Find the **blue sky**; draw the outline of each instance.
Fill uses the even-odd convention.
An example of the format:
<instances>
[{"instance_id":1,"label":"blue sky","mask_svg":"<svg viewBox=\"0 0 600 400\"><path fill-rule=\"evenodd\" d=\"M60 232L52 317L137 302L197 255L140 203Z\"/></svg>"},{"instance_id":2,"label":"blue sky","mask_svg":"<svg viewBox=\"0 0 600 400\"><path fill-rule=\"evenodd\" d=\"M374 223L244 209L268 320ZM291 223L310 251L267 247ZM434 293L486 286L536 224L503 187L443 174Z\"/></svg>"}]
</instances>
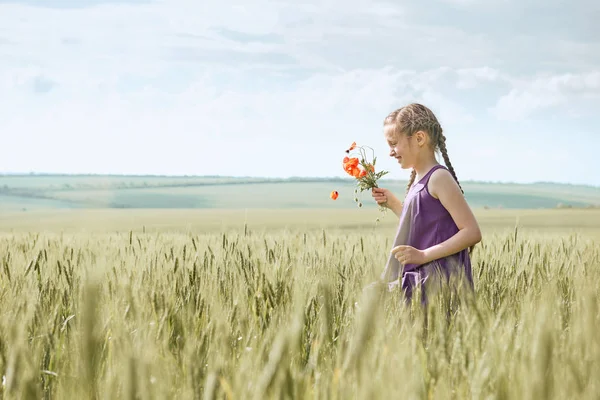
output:
<instances>
[{"instance_id":1,"label":"blue sky","mask_svg":"<svg viewBox=\"0 0 600 400\"><path fill-rule=\"evenodd\" d=\"M596 24L600 11L598 1L439 0L424 3L370 0L244 0L166 0L162 1L42 0L0 2L0 172L29 172L265 176L344 176L340 161L352 140L375 148L380 167L391 171L390 178L406 179L409 175L388 157L381 122L390 111L414 100L428 105L438 115L446 135L450 157L461 180L508 181L518 182L551 181L600 185L600 124L596 111L600 109L600 34Z\"/></svg>"}]
</instances>

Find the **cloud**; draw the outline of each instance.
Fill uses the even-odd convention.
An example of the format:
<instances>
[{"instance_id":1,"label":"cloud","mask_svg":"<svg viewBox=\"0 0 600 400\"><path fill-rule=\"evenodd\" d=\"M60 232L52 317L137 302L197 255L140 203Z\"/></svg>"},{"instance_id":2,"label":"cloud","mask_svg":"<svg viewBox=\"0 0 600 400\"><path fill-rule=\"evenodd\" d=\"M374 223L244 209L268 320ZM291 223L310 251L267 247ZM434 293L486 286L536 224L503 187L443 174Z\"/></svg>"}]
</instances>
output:
<instances>
[{"instance_id":1,"label":"cloud","mask_svg":"<svg viewBox=\"0 0 600 400\"><path fill-rule=\"evenodd\" d=\"M456 72L458 76L458 80L456 86L459 89L473 89L481 83L488 83L497 81L501 79L506 79L501 73L501 72L496 69L488 67L481 67L479 68L466 68L458 69Z\"/></svg>"},{"instance_id":2,"label":"cloud","mask_svg":"<svg viewBox=\"0 0 600 400\"><path fill-rule=\"evenodd\" d=\"M37 7L61 9L91 7L104 4L145 4L150 3L154 0L54 0L50 1L46 0L0 0L0 4L4 3L25 5Z\"/></svg>"},{"instance_id":3,"label":"cloud","mask_svg":"<svg viewBox=\"0 0 600 400\"><path fill-rule=\"evenodd\" d=\"M566 109L568 113L576 112L593 105L600 106L600 71L594 71L575 75L571 73L555 75L543 74L530 81L525 79L514 80L514 86L509 93L499 98L496 105L489 110L497 118L507 120L520 120L528 117L537 112L560 106Z\"/></svg>"},{"instance_id":4,"label":"cloud","mask_svg":"<svg viewBox=\"0 0 600 400\"><path fill-rule=\"evenodd\" d=\"M234 30L223 28L217 28L219 27L211 29L215 32L215 34L223 38L243 43L274 43L281 44L285 41L283 36L278 34L273 33L259 34L250 34Z\"/></svg>"},{"instance_id":5,"label":"cloud","mask_svg":"<svg viewBox=\"0 0 600 400\"><path fill-rule=\"evenodd\" d=\"M236 174L241 170L252 175L338 175L340 161L331 156L353 139L374 146L379 154L388 153L381 135L382 119L392 110L410 101L424 102L435 111L445 128L456 164L476 177L484 161L500 163L502 155L490 151L489 138L508 152L512 143L502 130L524 131L522 120L551 109L566 125L575 116L584 121L598 104L599 41L588 40L585 29L572 25L572 33L557 39L541 19L517 20L514 31L533 32L541 22L537 37L507 33L503 19L514 14L512 2L497 0L493 6L460 0L460 7L439 2L433 7L387 1L348 0L268 1L168 0L152 2L87 2L78 7L47 8L0 3L0 135L8 135L11 149L26 149L29 143L37 143L35 154L24 156L26 150L0 150L1 169L67 170L125 172ZM381 167L398 169L383 157ZM391 177L404 177L404 171L397 171ZM303 156L314 162L296 161Z\"/></svg>"},{"instance_id":6,"label":"cloud","mask_svg":"<svg viewBox=\"0 0 600 400\"><path fill-rule=\"evenodd\" d=\"M40 94L49 92L56 86L55 82L42 76L39 76L33 79L33 91Z\"/></svg>"},{"instance_id":7,"label":"cloud","mask_svg":"<svg viewBox=\"0 0 600 400\"><path fill-rule=\"evenodd\" d=\"M120 94L113 90L76 92L77 83L71 81L71 87L60 88L71 92L68 98L61 98L61 93L52 93L52 103L41 106L35 119L26 120L26 111L14 106L12 117L2 123L8 133L20 132L20 136L11 138L13 148L19 148L36 139L40 132L48 132L43 142L37 141L40 150L54 147L55 163L65 169L75 165L84 170L123 170L139 172L145 168L155 172L188 173L192 170L202 174L238 174L239 166L230 161L246 159L250 154L270 161L247 166L247 172L252 175L278 174L317 175L327 171L331 174L339 174L339 160L330 155L338 153L354 139L368 144L384 156L387 152L382 136L382 121L386 114L403 103L420 99L439 112L440 116L449 126L464 121L465 111L437 93L427 81L440 79L436 71L421 73L385 69L354 70L343 73L316 73L308 78L289 83L283 88L255 88L250 91L222 90L217 83L219 74L226 80L234 81L248 75L241 71L207 71L204 77L196 76L193 84L172 93L165 92L162 88L149 85L129 93ZM301 168L288 165L291 154L301 154L321 162ZM31 168L45 159L42 155L27 160ZM14 157L7 155L6 160L25 166ZM89 99L90 93L98 93L93 103ZM179 154L177 161L164 154ZM166 157L171 160L167 165L161 162ZM284 166L273 171L273 165ZM72 148L81 148L73 155ZM132 150L137 155L131 159Z\"/></svg>"}]
</instances>

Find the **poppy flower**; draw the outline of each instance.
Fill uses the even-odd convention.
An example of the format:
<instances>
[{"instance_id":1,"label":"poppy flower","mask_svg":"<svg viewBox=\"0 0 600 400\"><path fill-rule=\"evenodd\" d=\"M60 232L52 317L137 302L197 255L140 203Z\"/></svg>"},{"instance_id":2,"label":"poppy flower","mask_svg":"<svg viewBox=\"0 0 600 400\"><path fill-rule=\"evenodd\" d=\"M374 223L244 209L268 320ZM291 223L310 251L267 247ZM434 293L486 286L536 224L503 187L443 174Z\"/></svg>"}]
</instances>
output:
<instances>
[{"instance_id":1,"label":"poppy flower","mask_svg":"<svg viewBox=\"0 0 600 400\"><path fill-rule=\"evenodd\" d=\"M387 171L382 171L375 173L375 164L376 158L373 149L367 146L357 146L357 142L353 142L345 152L347 155L343 159L343 170L349 175L355 178L357 186L355 190L355 200L360 208L362 204L357 197L359 193L377 186L377 180L388 173ZM369 161L365 148L370 149L373 153L372 160ZM336 200L339 195L337 191L332 191L330 195L331 199ZM351 153L354 150L361 155L355 157L351 157ZM381 212L385 212L386 208L384 207L380 207Z\"/></svg>"},{"instance_id":2,"label":"poppy flower","mask_svg":"<svg viewBox=\"0 0 600 400\"><path fill-rule=\"evenodd\" d=\"M354 170L357 169L359 162L358 158L351 158L345 157L344 159L343 168L349 175L356 176L354 173Z\"/></svg>"},{"instance_id":3,"label":"poppy flower","mask_svg":"<svg viewBox=\"0 0 600 400\"><path fill-rule=\"evenodd\" d=\"M354 177L358 177L360 173L360 169L355 165L349 164L345 164L344 169L348 174Z\"/></svg>"},{"instance_id":4,"label":"poppy flower","mask_svg":"<svg viewBox=\"0 0 600 400\"><path fill-rule=\"evenodd\" d=\"M343 161L345 167L348 166L354 167L358 166L359 162L359 159L355 157L351 158L345 157Z\"/></svg>"}]
</instances>

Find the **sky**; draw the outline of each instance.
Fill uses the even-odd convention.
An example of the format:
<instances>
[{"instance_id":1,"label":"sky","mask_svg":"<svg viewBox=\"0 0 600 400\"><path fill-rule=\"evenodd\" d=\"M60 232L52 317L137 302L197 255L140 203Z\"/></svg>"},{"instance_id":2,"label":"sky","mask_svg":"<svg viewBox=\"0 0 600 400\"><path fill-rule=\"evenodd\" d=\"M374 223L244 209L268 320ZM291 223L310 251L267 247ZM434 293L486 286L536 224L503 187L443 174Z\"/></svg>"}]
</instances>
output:
<instances>
[{"instance_id":1,"label":"sky","mask_svg":"<svg viewBox=\"0 0 600 400\"><path fill-rule=\"evenodd\" d=\"M389 157L381 122L390 111L412 102L424 103L435 112L445 132L449 156L460 181L529 182L543 181L600 185L600 123L597 116L600 109L600 2L593 0L487 0L388 1L368 0L146 0L0 0L0 172L255 176L266 177L312 176L319 177L345 176L341 163L346 148L354 141L373 148L380 168L390 171L388 178L407 179L410 174Z\"/></svg>"}]
</instances>

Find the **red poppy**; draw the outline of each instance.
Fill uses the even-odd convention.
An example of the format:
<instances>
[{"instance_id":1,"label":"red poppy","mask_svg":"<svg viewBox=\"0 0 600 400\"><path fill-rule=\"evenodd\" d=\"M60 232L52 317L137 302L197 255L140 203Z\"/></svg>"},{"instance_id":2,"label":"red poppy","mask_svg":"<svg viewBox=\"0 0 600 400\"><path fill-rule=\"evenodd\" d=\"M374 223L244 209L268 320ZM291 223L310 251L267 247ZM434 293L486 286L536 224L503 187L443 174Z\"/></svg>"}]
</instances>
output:
<instances>
[{"instance_id":1,"label":"red poppy","mask_svg":"<svg viewBox=\"0 0 600 400\"><path fill-rule=\"evenodd\" d=\"M356 166L350 164L346 164L344 168L345 171L350 175L354 177L358 177L360 173L360 169Z\"/></svg>"},{"instance_id":2,"label":"red poppy","mask_svg":"<svg viewBox=\"0 0 600 400\"><path fill-rule=\"evenodd\" d=\"M333 200L337 200L337 199L339 195L340 194L336 191L332 191L330 195L330 198Z\"/></svg>"},{"instance_id":3,"label":"red poppy","mask_svg":"<svg viewBox=\"0 0 600 400\"><path fill-rule=\"evenodd\" d=\"M354 167L358 166L359 163L359 159L355 157L351 158L345 157L343 161L344 165L344 167L349 166Z\"/></svg>"},{"instance_id":4,"label":"red poppy","mask_svg":"<svg viewBox=\"0 0 600 400\"><path fill-rule=\"evenodd\" d=\"M352 176L356 176L354 170L357 169L359 162L358 158L351 158L345 157L344 160L343 167L346 172L350 175Z\"/></svg>"}]
</instances>

